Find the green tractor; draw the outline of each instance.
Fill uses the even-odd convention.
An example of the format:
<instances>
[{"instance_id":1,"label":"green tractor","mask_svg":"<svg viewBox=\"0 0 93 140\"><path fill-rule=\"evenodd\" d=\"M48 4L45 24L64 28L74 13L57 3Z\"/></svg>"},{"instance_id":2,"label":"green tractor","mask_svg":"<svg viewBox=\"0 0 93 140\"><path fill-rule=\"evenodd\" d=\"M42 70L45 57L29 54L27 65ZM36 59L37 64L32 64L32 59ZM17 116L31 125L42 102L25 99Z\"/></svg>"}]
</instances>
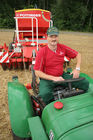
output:
<instances>
[{"instance_id":1,"label":"green tractor","mask_svg":"<svg viewBox=\"0 0 93 140\"><path fill-rule=\"evenodd\" d=\"M11 127L13 134L13 136L14 140L93 140L93 79L87 75L83 73L82 73L80 74L81 78L65 80L66 81L63 81L68 83L68 88L64 89L61 88L63 87L57 87L54 91L54 101L47 105L45 105L43 101L37 96L30 96L28 89L22 84L19 82L17 77L14 77L12 82L8 82L8 99L10 118ZM72 82L78 81L79 80L83 80L85 77L89 82L89 88L87 92L85 93L82 91L78 89L78 90L71 87Z\"/></svg>"}]
</instances>

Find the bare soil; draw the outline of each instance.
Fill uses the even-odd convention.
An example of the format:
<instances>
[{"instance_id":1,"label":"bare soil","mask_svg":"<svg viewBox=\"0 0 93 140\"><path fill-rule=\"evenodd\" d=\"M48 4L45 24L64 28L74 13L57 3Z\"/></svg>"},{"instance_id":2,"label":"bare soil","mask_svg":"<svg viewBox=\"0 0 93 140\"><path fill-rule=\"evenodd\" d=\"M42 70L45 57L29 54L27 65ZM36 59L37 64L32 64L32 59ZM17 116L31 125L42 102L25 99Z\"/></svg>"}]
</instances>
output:
<instances>
[{"instance_id":1,"label":"bare soil","mask_svg":"<svg viewBox=\"0 0 93 140\"><path fill-rule=\"evenodd\" d=\"M28 70L14 70L8 71L10 70L3 71L2 67L0 66L0 100L0 140L12 140L12 137L10 123L9 117L8 102L8 96L7 85L8 81L12 81L12 76L17 75L18 75L19 79L20 82L24 84L32 82L31 81L31 72ZM66 32L65 32L61 32L59 38L60 43L62 43L69 46L74 49L78 51L82 54L82 61L81 68L81 72L83 72L87 74L93 78L93 34L85 33ZM12 41L13 35L13 31L0 31L0 45L3 45L5 42L8 46ZM70 66L72 66L73 69L75 66L76 61L71 61ZM32 95L32 91L30 91L31 93Z\"/></svg>"}]
</instances>

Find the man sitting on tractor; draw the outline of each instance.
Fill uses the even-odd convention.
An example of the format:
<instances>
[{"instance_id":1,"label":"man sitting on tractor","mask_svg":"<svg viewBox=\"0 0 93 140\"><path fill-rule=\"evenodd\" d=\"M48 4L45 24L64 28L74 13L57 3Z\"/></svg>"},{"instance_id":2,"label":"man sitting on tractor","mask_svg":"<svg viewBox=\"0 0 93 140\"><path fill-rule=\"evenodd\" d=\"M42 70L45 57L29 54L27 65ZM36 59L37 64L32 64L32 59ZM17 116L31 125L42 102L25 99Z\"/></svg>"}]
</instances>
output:
<instances>
[{"instance_id":1,"label":"man sitting on tractor","mask_svg":"<svg viewBox=\"0 0 93 140\"><path fill-rule=\"evenodd\" d=\"M59 32L57 28L55 27L50 27L47 31L47 37L48 45L40 49L37 54L36 61L34 68L35 72L35 75L40 78L39 89L39 95L47 105L49 103L53 100L53 90L56 85L57 87L57 81L64 81L65 79L78 78L79 78L80 70L81 58L81 54L65 45L61 44L58 43L58 38ZM73 70L71 74L69 74L65 72L63 72L64 56L66 56L72 59L76 58L77 61L75 69ZM76 82L73 83L72 86L73 87L84 90L86 92L88 90L89 84L87 80L85 78L84 80ZM63 87L67 86L67 84L61 84Z\"/></svg>"}]
</instances>

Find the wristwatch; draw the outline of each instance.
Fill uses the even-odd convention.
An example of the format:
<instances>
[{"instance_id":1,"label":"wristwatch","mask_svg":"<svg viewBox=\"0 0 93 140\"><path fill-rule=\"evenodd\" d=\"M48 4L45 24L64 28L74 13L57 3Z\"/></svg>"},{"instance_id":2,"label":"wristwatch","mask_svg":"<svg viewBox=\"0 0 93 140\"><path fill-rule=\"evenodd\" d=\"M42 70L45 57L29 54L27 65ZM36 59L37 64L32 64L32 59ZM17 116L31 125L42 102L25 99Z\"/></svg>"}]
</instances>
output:
<instances>
[{"instance_id":1,"label":"wristwatch","mask_svg":"<svg viewBox=\"0 0 93 140\"><path fill-rule=\"evenodd\" d=\"M76 67L76 70L80 71L80 67Z\"/></svg>"}]
</instances>

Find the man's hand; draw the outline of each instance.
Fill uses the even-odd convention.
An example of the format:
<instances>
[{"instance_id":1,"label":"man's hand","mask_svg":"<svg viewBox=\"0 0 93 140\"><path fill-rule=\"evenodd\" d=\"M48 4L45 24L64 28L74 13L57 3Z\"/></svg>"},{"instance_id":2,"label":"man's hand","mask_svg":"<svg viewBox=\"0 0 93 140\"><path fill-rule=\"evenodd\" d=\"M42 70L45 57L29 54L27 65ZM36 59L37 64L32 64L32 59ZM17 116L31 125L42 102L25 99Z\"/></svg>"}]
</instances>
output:
<instances>
[{"instance_id":1,"label":"man's hand","mask_svg":"<svg viewBox=\"0 0 93 140\"><path fill-rule=\"evenodd\" d=\"M73 78L79 78L80 71L75 69L74 69L71 74L73 74Z\"/></svg>"},{"instance_id":2,"label":"man's hand","mask_svg":"<svg viewBox=\"0 0 93 140\"><path fill-rule=\"evenodd\" d=\"M53 77L53 79L52 80L56 82L59 81L64 81L64 80L61 76L59 77Z\"/></svg>"},{"instance_id":3,"label":"man's hand","mask_svg":"<svg viewBox=\"0 0 93 140\"><path fill-rule=\"evenodd\" d=\"M55 81L64 81L64 79L60 76L58 77L46 74L44 72L40 71L37 71L36 69L35 74L36 76L42 78L43 79Z\"/></svg>"}]
</instances>

